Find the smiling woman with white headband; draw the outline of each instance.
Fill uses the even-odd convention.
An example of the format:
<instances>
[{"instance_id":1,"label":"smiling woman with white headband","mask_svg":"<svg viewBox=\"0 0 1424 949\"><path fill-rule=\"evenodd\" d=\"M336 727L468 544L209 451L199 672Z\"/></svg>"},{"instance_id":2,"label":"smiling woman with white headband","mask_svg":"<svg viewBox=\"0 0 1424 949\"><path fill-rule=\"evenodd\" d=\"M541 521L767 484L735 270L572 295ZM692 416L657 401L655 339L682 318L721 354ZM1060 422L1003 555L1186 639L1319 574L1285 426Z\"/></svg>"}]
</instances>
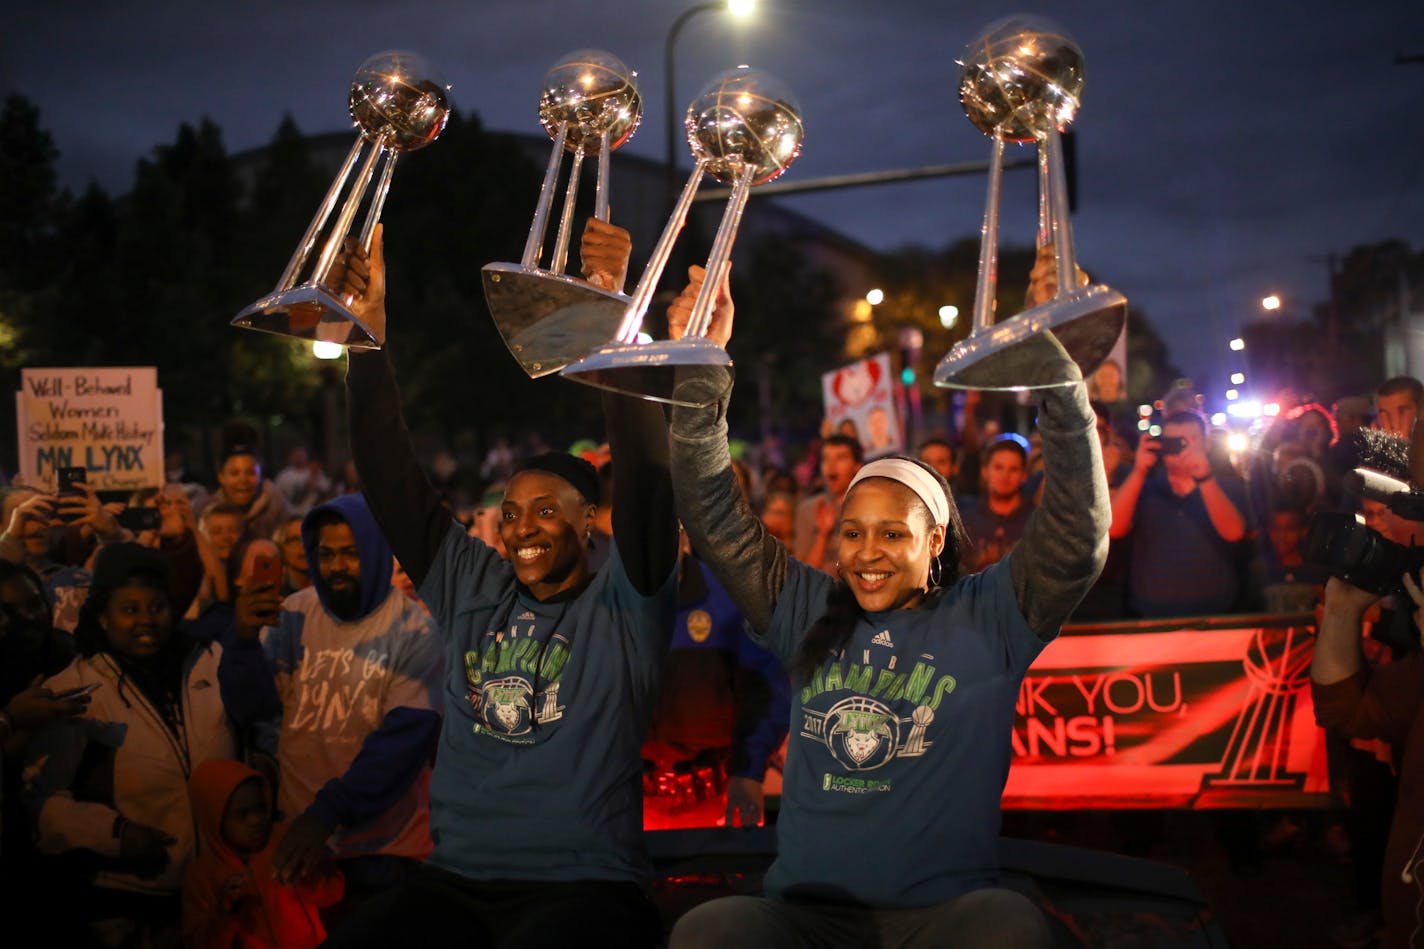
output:
<instances>
[{"instance_id":1,"label":"smiling woman with white headband","mask_svg":"<svg viewBox=\"0 0 1424 949\"><path fill-rule=\"evenodd\" d=\"M766 898L731 897L700 905L677 922L671 946L1045 946L1050 933L1041 913L1022 895L996 887L999 802L1008 769L1015 700L1023 675L1097 577L1106 554L1109 505L1094 418L1082 383L1041 392L1039 423L1046 469L1044 497L1013 553L981 573L959 578L960 554L967 545L949 486L930 467L908 458L883 459L863 466L847 492L840 518L839 560L834 578L798 562L750 514L731 473L725 417L732 381L726 369L698 366L679 377L680 401L711 405L706 409L674 408L670 425L677 509L693 544L736 600L756 637L792 671L793 707L776 859L766 878ZM1038 344L1076 380L1082 377L1055 340L1045 336ZM716 319L728 333L732 306L724 291Z\"/></svg>"}]
</instances>

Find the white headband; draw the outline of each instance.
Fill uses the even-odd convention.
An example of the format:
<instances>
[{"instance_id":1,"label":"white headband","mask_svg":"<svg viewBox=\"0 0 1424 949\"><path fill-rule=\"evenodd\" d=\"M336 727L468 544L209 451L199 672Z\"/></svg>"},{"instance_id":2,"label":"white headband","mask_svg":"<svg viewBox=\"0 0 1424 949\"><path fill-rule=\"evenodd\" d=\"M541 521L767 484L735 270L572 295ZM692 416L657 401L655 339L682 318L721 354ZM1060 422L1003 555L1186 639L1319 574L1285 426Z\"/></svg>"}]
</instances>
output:
<instances>
[{"instance_id":1,"label":"white headband","mask_svg":"<svg viewBox=\"0 0 1424 949\"><path fill-rule=\"evenodd\" d=\"M847 490L847 494L862 480L873 477L888 478L904 485L913 491L928 507L937 526L947 526L949 522L949 505L943 487L935 477L917 463L904 458L883 458L865 464L853 478Z\"/></svg>"}]
</instances>

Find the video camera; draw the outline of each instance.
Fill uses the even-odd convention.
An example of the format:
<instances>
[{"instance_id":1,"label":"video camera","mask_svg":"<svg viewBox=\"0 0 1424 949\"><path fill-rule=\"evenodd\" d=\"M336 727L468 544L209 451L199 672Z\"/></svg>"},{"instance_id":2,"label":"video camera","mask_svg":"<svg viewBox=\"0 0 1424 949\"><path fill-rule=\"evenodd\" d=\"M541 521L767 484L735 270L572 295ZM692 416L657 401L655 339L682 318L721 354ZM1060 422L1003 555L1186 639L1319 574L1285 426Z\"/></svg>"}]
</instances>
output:
<instances>
[{"instance_id":1,"label":"video camera","mask_svg":"<svg viewBox=\"0 0 1424 949\"><path fill-rule=\"evenodd\" d=\"M1405 546L1390 540L1362 523L1352 514L1337 512L1318 512L1312 518L1302 552L1307 561L1330 569L1334 575L1355 586L1382 596L1403 593L1402 578L1404 574L1417 575L1424 564L1424 548L1416 544ZM1343 486L1351 493L1386 505L1392 512L1406 520L1424 522L1424 493L1405 482L1368 469L1358 468L1344 475Z\"/></svg>"}]
</instances>

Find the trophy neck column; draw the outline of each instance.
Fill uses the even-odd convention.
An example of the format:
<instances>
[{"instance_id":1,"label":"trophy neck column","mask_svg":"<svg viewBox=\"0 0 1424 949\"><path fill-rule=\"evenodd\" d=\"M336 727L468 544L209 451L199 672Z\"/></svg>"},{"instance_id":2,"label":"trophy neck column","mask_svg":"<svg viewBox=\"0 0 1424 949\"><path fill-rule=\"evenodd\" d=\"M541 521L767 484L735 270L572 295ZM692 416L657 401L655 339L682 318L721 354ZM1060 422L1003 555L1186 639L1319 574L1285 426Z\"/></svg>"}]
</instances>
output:
<instances>
[{"instance_id":1,"label":"trophy neck column","mask_svg":"<svg viewBox=\"0 0 1424 949\"><path fill-rule=\"evenodd\" d=\"M543 241L547 228L548 217L559 172L561 168L567 133L567 123L561 123L555 136L551 155L541 189L534 217L521 260L521 266L527 269L536 269L542 252Z\"/></svg>"},{"instance_id":2,"label":"trophy neck column","mask_svg":"<svg viewBox=\"0 0 1424 949\"><path fill-rule=\"evenodd\" d=\"M1047 165L1049 181L1050 210L1052 217L1052 229L1058 278L1056 297L1063 297L1076 291L1078 285L1075 249L1072 234L1060 132L1056 129L1050 129L1039 146L1047 152Z\"/></svg>"},{"instance_id":3,"label":"trophy neck column","mask_svg":"<svg viewBox=\"0 0 1424 949\"><path fill-rule=\"evenodd\" d=\"M981 248L974 306L973 334L989 331L993 327L997 277L997 250L999 231L998 219L1001 185L1004 144L1002 130L996 129L993 136L990 165L988 172L988 190L981 234Z\"/></svg>"}]
</instances>

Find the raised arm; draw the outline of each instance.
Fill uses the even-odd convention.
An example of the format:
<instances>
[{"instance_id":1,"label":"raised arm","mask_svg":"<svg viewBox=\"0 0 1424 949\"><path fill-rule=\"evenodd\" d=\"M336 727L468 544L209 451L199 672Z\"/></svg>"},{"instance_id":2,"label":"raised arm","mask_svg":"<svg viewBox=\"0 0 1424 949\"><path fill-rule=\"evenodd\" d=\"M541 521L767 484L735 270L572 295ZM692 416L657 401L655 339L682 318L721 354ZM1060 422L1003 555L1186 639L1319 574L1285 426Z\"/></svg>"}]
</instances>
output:
<instances>
[{"instance_id":1,"label":"raised arm","mask_svg":"<svg viewBox=\"0 0 1424 949\"><path fill-rule=\"evenodd\" d=\"M731 466L726 416L732 385L731 371L723 367L685 367L679 371L676 393L680 401L710 403L701 409L673 406L670 427L674 491L677 509L692 546L711 567L755 632L767 632L776 600L786 580L788 555L784 547L768 533L749 507ZM680 335L703 278L702 268L690 268L691 283L669 310L670 332ZM708 335L724 346L730 337L734 310L729 293L724 285Z\"/></svg>"},{"instance_id":2,"label":"raised arm","mask_svg":"<svg viewBox=\"0 0 1424 949\"><path fill-rule=\"evenodd\" d=\"M350 437L353 456L368 501L393 552L417 586L421 586L453 521L451 513L445 508L417 462L401 408L399 391L386 350L372 352L349 350L346 380ZM385 280L381 229L378 225L368 261L358 249L347 255L346 292L356 298L352 308L374 325L385 326L384 296Z\"/></svg>"},{"instance_id":3,"label":"raised arm","mask_svg":"<svg viewBox=\"0 0 1424 949\"><path fill-rule=\"evenodd\" d=\"M699 409L673 406L670 426L674 492L678 512L693 548L705 559L755 632L767 632L778 595L786 581L788 553L750 510L731 467L726 418L732 383L730 370L722 367L686 367L680 371L676 392L680 399L690 401L714 400L708 407Z\"/></svg>"},{"instance_id":4,"label":"raised arm","mask_svg":"<svg viewBox=\"0 0 1424 949\"><path fill-rule=\"evenodd\" d=\"M1023 536L1009 556L1014 589L1023 616L1040 639L1051 639L1099 576L1107 555L1110 512L1107 482L1085 385L1080 381L1074 385L1045 390L1040 402L1039 426L1045 469L1043 500L1028 520ZM1075 377L1078 368L1062 354Z\"/></svg>"},{"instance_id":5,"label":"raised arm","mask_svg":"<svg viewBox=\"0 0 1424 949\"><path fill-rule=\"evenodd\" d=\"M1040 639L1051 639L1099 576L1107 556L1108 534L1117 505L1111 505L1095 420L1079 368L1052 334L1044 334L1025 344L1039 348L1039 359L1058 364L1065 375L1075 380L1073 385L1042 390L1038 422L1045 472L1042 500L1025 527L1024 535L1009 556L1013 586L1022 615ZM1052 245L1040 246L1027 295L1029 307L1048 301L1057 293L1056 259ZM1085 286L1089 279L1080 269L1075 276L1077 285Z\"/></svg>"},{"instance_id":6,"label":"raised arm","mask_svg":"<svg viewBox=\"0 0 1424 949\"><path fill-rule=\"evenodd\" d=\"M640 594L652 595L666 583L677 559L677 527L672 488L666 422L661 408L657 403L609 392L604 395L603 402L614 472L613 533L628 577Z\"/></svg>"},{"instance_id":7,"label":"raised arm","mask_svg":"<svg viewBox=\"0 0 1424 949\"><path fill-rule=\"evenodd\" d=\"M1133 468L1126 478L1111 494L1111 516L1110 537L1115 540L1127 537L1132 531L1136 507L1147 478L1152 468L1157 462L1161 447L1160 441L1144 435L1139 440L1135 455Z\"/></svg>"}]
</instances>

